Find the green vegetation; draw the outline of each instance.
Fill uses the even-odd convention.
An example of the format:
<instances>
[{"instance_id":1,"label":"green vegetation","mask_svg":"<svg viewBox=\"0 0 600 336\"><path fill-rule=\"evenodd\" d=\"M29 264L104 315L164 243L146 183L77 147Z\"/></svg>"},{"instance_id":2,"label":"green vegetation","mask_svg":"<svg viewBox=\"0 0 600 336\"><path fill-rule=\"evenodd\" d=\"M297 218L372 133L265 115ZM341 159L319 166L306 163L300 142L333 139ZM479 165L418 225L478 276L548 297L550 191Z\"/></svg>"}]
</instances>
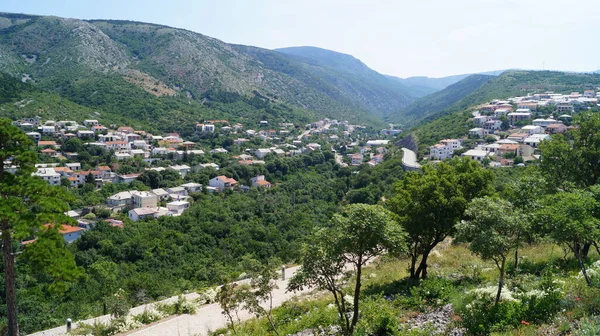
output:
<instances>
[{"instance_id":1,"label":"green vegetation","mask_svg":"<svg viewBox=\"0 0 600 336\"><path fill-rule=\"evenodd\" d=\"M585 74L544 71L521 71L511 70L486 81L475 90L450 105L437 104L427 110L429 117L423 120L410 131L418 138L420 147L432 145L443 138L454 138L464 136L472 126L469 120L472 116L471 111L476 110L476 106L486 103L494 99L504 99L510 97L549 91L560 92L580 92L587 89L592 89L600 86L600 74ZM436 104L439 95L446 100L445 94L452 96L451 102L461 95L453 95L453 88L458 87L460 82L443 90L433 94L429 97ZM414 107L415 113L420 110L415 102ZM468 82L469 78L462 80ZM425 103L426 107L431 106Z\"/></svg>"},{"instance_id":2,"label":"green vegetation","mask_svg":"<svg viewBox=\"0 0 600 336\"><path fill-rule=\"evenodd\" d=\"M0 233L2 237L3 270L5 290L2 296L6 304L3 316L7 317L7 331L9 335L19 335L19 328L17 312L17 276L15 272L15 248L19 241L27 237L35 236L38 240L27 248L23 256L32 271L30 275L37 283L41 294L46 295L61 296L70 289L70 284L83 276L82 270L76 266L72 255L64 249L62 238L54 226L44 232L41 228L43 223L68 223L68 218L62 213L68 210L68 196L62 189L50 187L47 183L31 175L35 170L35 157L30 149L33 143L22 131L12 125L9 119L0 119L0 162L9 162L19 166L19 170L13 174L5 170L4 163L0 167Z\"/></svg>"},{"instance_id":3,"label":"green vegetation","mask_svg":"<svg viewBox=\"0 0 600 336\"><path fill-rule=\"evenodd\" d=\"M440 117L440 111L442 111L458 102L473 92L477 90L483 85L494 78L493 76L481 75L472 75L439 91L418 99L389 118L393 122L399 123L407 127L413 125L420 123L434 120Z\"/></svg>"}]
</instances>

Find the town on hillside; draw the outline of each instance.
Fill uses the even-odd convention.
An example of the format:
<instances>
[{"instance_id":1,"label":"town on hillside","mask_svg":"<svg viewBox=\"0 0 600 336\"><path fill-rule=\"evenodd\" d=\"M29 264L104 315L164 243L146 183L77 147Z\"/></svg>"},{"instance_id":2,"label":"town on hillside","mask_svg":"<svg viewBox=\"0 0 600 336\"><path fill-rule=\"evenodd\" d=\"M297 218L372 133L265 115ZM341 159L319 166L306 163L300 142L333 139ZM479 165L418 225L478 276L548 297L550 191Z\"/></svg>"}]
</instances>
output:
<instances>
[{"instance_id":1,"label":"town on hillside","mask_svg":"<svg viewBox=\"0 0 600 336\"><path fill-rule=\"evenodd\" d=\"M549 92L524 96L513 97L503 100L495 100L480 106L473 112L471 121L473 126L463 138L457 139L444 139L429 148L429 155L425 158L431 161L450 159L455 156L469 157L491 167L511 167L540 159L539 146L541 142L549 138L552 134L563 133L573 128L571 124L574 114L598 106L598 99L600 93L593 90L586 90L582 93L576 92L565 94Z\"/></svg>"},{"instance_id":2,"label":"town on hillside","mask_svg":"<svg viewBox=\"0 0 600 336\"><path fill-rule=\"evenodd\" d=\"M186 139L176 133L154 134L125 125L103 125L97 120L65 121L43 120L39 117L26 117L12 122L35 142L38 159L36 175L51 185L69 188L90 188L103 191L110 187L119 191L104 197L103 204L70 211L66 214L76 220L79 227L63 227L60 231L67 243L77 239L83 231L94 227L96 221L92 212L108 211L111 215L105 220L109 225L123 227L125 220L137 221L165 216L179 216L187 210L193 201L193 195L199 193L242 192L255 188L269 189L277 183L266 180L264 173L258 174L243 182L218 172L224 168L246 166L250 167L265 166L279 159L327 150L335 155L336 162L341 166L374 166L384 161L389 140L397 134L398 130L369 131L363 126L350 124L346 121L326 119L303 125L288 123L271 124L265 119L254 128L224 120L207 120L190 126L193 135ZM152 188L139 188L141 179L145 181L150 176L159 176L186 183ZM8 161L3 163L7 171L15 171L19 168ZM206 177L209 183L200 183L199 174Z\"/></svg>"}]
</instances>

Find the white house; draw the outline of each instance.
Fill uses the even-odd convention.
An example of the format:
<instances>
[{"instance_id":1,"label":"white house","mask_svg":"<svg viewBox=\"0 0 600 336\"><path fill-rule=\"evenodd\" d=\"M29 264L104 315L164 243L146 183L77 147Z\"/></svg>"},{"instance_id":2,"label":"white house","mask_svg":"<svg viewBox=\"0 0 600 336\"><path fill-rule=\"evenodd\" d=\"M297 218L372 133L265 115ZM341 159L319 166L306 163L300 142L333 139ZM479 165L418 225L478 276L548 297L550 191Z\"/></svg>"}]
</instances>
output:
<instances>
[{"instance_id":1,"label":"white house","mask_svg":"<svg viewBox=\"0 0 600 336\"><path fill-rule=\"evenodd\" d=\"M157 189L153 189L152 192L153 193L156 195L159 200L167 200L169 196L169 193L163 189L159 188Z\"/></svg>"},{"instance_id":2,"label":"white house","mask_svg":"<svg viewBox=\"0 0 600 336\"><path fill-rule=\"evenodd\" d=\"M363 160L363 155L358 153L354 153L356 154L351 155L351 165L357 166L362 164Z\"/></svg>"},{"instance_id":3,"label":"white house","mask_svg":"<svg viewBox=\"0 0 600 336\"><path fill-rule=\"evenodd\" d=\"M483 150L477 150L471 149L473 150L469 150L462 154L462 156L469 157L473 159L481 162L482 161L487 157L493 156L493 154L487 151Z\"/></svg>"},{"instance_id":4,"label":"white house","mask_svg":"<svg viewBox=\"0 0 600 336\"><path fill-rule=\"evenodd\" d=\"M250 179L253 187L258 187L269 188L272 186L270 182L266 180L265 179L264 175L259 175Z\"/></svg>"},{"instance_id":5,"label":"white house","mask_svg":"<svg viewBox=\"0 0 600 336\"><path fill-rule=\"evenodd\" d=\"M190 167L186 165L173 165L168 167L175 170L183 177L185 177L185 175L191 171L191 167Z\"/></svg>"},{"instance_id":6,"label":"white house","mask_svg":"<svg viewBox=\"0 0 600 336\"><path fill-rule=\"evenodd\" d=\"M77 132L77 136L80 138L92 138L96 135L95 134L93 131L89 130L78 130Z\"/></svg>"},{"instance_id":7,"label":"white house","mask_svg":"<svg viewBox=\"0 0 600 336\"><path fill-rule=\"evenodd\" d=\"M462 148L460 140L454 139L447 139L440 141L440 143L430 147L430 158L434 160L442 160L450 158L453 156L455 150Z\"/></svg>"},{"instance_id":8,"label":"white house","mask_svg":"<svg viewBox=\"0 0 600 336\"><path fill-rule=\"evenodd\" d=\"M38 170L37 171L33 173L33 175L38 176L52 186L60 185L60 181L61 175L58 173L52 168L38 168Z\"/></svg>"},{"instance_id":9,"label":"white house","mask_svg":"<svg viewBox=\"0 0 600 336\"><path fill-rule=\"evenodd\" d=\"M171 187L173 188L169 188L166 190L171 196L174 195L183 196L187 196L188 194L187 190L185 188L181 187Z\"/></svg>"},{"instance_id":10,"label":"white house","mask_svg":"<svg viewBox=\"0 0 600 336\"><path fill-rule=\"evenodd\" d=\"M473 128L469 130L469 136L480 138L483 138L485 134L486 134L484 129L482 128Z\"/></svg>"},{"instance_id":11,"label":"white house","mask_svg":"<svg viewBox=\"0 0 600 336\"><path fill-rule=\"evenodd\" d=\"M190 204L189 202L185 201L172 201L174 202L167 203L167 208L172 216L178 216L182 214L185 210L189 208Z\"/></svg>"},{"instance_id":12,"label":"white house","mask_svg":"<svg viewBox=\"0 0 600 336\"><path fill-rule=\"evenodd\" d=\"M498 120L489 120L484 123L483 127L485 130L493 132L493 131L501 129L502 121Z\"/></svg>"},{"instance_id":13,"label":"white house","mask_svg":"<svg viewBox=\"0 0 600 336\"><path fill-rule=\"evenodd\" d=\"M137 208L150 207L156 207L158 202L158 197L154 193L145 191L133 191L131 192L132 198L132 202L133 206Z\"/></svg>"},{"instance_id":14,"label":"white house","mask_svg":"<svg viewBox=\"0 0 600 336\"><path fill-rule=\"evenodd\" d=\"M256 158L261 158L261 159L265 157L267 155L271 153L271 150L267 148L260 148L255 151Z\"/></svg>"},{"instance_id":15,"label":"white house","mask_svg":"<svg viewBox=\"0 0 600 336\"><path fill-rule=\"evenodd\" d=\"M530 146L533 148L537 148L540 142L544 140L549 138L549 134L534 134L529 137L528 137L523 140L523 144Z\"/></svg>"},{"instance_id":16,"label":"white house","mask_svg":"<svg viewBox=\"0 0 600 336\"><path fill-rule=\"evenodd\" d=\"M202 191L203 185L198 183L191 182L189 183L185 183L180 186L186 189L188 193L197 193Z\"/></svg>"},{"instance_id":17,"label":"white house","mask_svg":"<svg viewBox=\"0 0 600 336\"><path fill-rule=\"evenodd\" d=\"M98 126L99 124L98 120L97 120L88 119L83 121L83 125L90 127L94 126Z\"/></svg>"},{"instance_id":18,"label":"white house","mask_svg":"<svg viewBox=\"0 0 600 336\"><path fill-rule=\"evenodd\" d=\"M128 207L132 205L132 197L133 197L130 191L123 191L108 197L107 200L107 204L114 207Z\"/></svg>"},{"instance_id":19,"label":"white house","mask_svg":"<svg viewBox=\"0 0 600 336\"><path fill-rule=\"evenodd\" d=\"M366 144L368 146L375 147L380 146L384 146L388 144L389 142L389 140L368 140Z\"/></svg>"},{"instance_id":20,"label":"white house","mask_svg":"<svg viewBox=\"0 0 600 336\"><path fill-rule=\"evenodd\" d=\"M477 116L473 118L473 123L479 126L483 126L485 123L491 119L489 116Z\"/></svg>"},{"instance_id":21,"label":"white house","mask_svg":"<svg viewBox=\"0 0 600 336\"><path fill-rule=\"evenodd\" d=\"M58 230L61 235L66 243L70 243L74 241L80 237L84 230L83 228L67 225L61 225L60 229ZM52 227L54 225L50 224L44 224L44 226L48 229Z\"/></svg>"},{"instance_id":22,"label":"white house","mask_svg":"<svg viewBox=\"0 0 600 336\"><path fill-rule=\"evenodd\" d=\"M223 176L218 176L214 178L209 181L209 186L217 188L222 191L226 189L232 188L236 186L238 183L235 179L227 177L222 175Z\"/></svg>"},{"instance_id":23,"label":"white house","mask_svg":"<svg viewBox=\"0 0 600 336\"><path fill-rule=\"evenodd\" d=\"M558 121L554 119L546 119L541 118L537 119L534 119L532 122L533 125L543 127L547 127L553 124L562 123L562 121Z\"/></svg>"},{"instance_id":24,"label":"white house","mask_svg":"<svg viewBox=\"0 0 600 336\"><path fill-rule=\"evenodd\" d=\"M521 129L523 133L527 133L530 135L535 134L539 134L544 133L544 129L542 127L534 125L525 125L527 126L523 126Z\"/></svg>"},{"instance_id":25,"label":"white house","mask_svg":"<svg viewBox=\"0 0 600 336\"><path fill-rule=\"evenodd\" d=\"M146 207L144 208L138 208L130 210L128 213L129 218L134 221L137 221L148 218L156 218L170 214L168 208L160 207Z\"/></svg>"}]
</instances>

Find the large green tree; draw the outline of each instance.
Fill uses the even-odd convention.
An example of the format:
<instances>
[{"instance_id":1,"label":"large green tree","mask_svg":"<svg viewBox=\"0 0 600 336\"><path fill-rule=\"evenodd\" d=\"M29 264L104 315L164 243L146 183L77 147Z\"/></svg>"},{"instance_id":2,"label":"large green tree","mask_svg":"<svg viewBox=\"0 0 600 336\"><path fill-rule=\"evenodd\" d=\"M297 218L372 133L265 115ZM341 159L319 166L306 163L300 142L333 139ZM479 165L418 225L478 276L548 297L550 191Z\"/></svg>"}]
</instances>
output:
<instances>
[{"instance_id":1,"label":"large green tree","mask_svg":"<svg viewBox=\"0 0 600 336\"><path fill-rule=\"evenodd\" d=\"M576 120L577 128L565 135L557 134L552 136L551 140L544 141L540 144L541 158L540 169L547 177L549 182L552 182L556 188L562 188L562 189L575 187L586 188L599 183L600 175L600 113L582 113Z\"/></svg>"},{"instance_id":2,"label":"large green tree","mask_svg":"<svg viewBox=\"0 0 600 336\"><path fill-rule=\"evenodd\" d=\"M19 241L36 235L44 223L63 223L69 219L62 214L68 210L67 198L62 188L52 187L38 177L32 176L35 169L35 154L32 150L33 142L20 130L12 125L11 121L7 119L0 119L0 161L16 168L16 172L11 173L5 169L5 164L0 164L0 231L2 238L2 248L6 294L8 335L13 336L19 335L17 315L16 278L15 269L15 243Z\"/></svg>"},{"instance_id":3,"label":"large green tree","mask_svg":"<svg viewBox=\"0 0 600 336\"><path fill-rule=\"evenodd\" d=\"M359 319L359 312L362 269L369 261L385 252L396 254L404 251L406 237L401 227L394 219L394 215L379 205L354 204L346 206L339 214L334 215L331 227L319 231L310 245L305 247L303 255L303 266L291 281L288 288L293 291L308 286L317 286L321 289L329 290L333 295L339 315L342 329L345 335L351 335ZM351 266L354 270L354 281L352 309L353 313L351 319L347 313L350 303L345 300L346 293L339 281L344 274L345 265Z\"/></svg>"},{"instance_id":4,"label":"large green tree","mask_svg":"<svg viewBox=\"0 0 600 336\"><path fill-rule=\"evenodd\" d=\"M528 223L514 207L511 203L505 200L488 197L475 199L470 203L465 212L466 219L457 224L457 239L468 242L470 250L485 260L493 260L499 270L498 287L495 303L497 305L500 299L504 281L506 261L511 251L519 248L524 241L525 233L528 229Z\"/></svg>"},{"instance_id":5,"label":"large green tree","mask_svg":"<svg viewBox=\"0 0 600 336\"><path fill-rule=\"evenodd\" d=\"M427 165L423 167L423 173L412 172L397 183L394 197L389 200L388 204L390 209L399 216L400 220L409 236L410 278L414 280L427 278L427 260L432 250L441 242L454 232L455 225L461 218L470 200L492 193L492 174L475 161L467 158L457 158L447 162L442 162L435 165Z\"/></svg>"},{"instance_id":6,"label":"large green tree","mask_svg":"<svg viewBox=\"0 0 600 336\"><path fill-rule=\"evenodd\" d=\"M560 192L556 194L548 196L545 200L545 206L537 212L537 220L545 225L550 237L557 243L567 246L573 253L577 260L582 273L588 285L592 286L591 280L587 273L584 262L585 256L584 250L586 244L597 241L600 237L600 230L599 226L600 222L594 215L597 211L598 205L595 199L591 193L577 190L572 192Z\"/></svg>"}]
</instances>

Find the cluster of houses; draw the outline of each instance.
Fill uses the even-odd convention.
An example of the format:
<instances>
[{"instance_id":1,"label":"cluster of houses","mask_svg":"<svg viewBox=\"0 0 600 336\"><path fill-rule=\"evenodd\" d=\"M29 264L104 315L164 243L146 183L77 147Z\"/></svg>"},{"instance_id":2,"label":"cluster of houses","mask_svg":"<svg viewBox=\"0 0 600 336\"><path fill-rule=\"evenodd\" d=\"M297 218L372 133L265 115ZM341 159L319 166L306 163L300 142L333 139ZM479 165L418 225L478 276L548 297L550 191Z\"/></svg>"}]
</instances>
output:
<instances>
[{"instance_id":1,"label":"cluster of houses","mask_svg":"<svg viewBox=\"0 0 600 336\"><path fill-rule=\"evenodd\" d=\"M479 144L474 148L463 151L461 155L480 161L489 161L491 166L512 166L514 162L513 157L521 157L524 162L540 158L535 153L541 142L549 138L551 134L563 133L573 127L567 125L572 119L572 115L576 109L585 109L598 104L598 96L594 90L587 90L582 94L575 92L568 95L549 93L531 95L524 97L514 97L504 101L496 100L480 107L478 111L473 113L472 121L475 127L469 130L468 137L474 139L483 139L491 135L496 139L493 143ZM434 160L443 160L455 156L455 151L463 149L463 139L445 139L430 148L429 159ZM542 116L538 111L543 108L554 110L557 119ZM508 136L500 140L501 131L505 122L509 123Z\"/></svg>"},{"instance_id":2,"label":"cluster of houses","mask_svg":"<svg viewBox=\"0 0 600 336\"><path fill-rule=\"evenodd\" d=\"M110 125L110 129L102 125L97 120L87 119L80 124L75 121L42 121L40 117L31 117L12 122L35 141L41 155L74 163L59 163L39 164L36 174L52 185L60 185L66 178L70 187L77 187L93 180L99 187L106 183L128 183L136 179L140 174L131 174L117 175L110 166L99 166L89 170L81 170L81 164L77 163L78 153L70 152L61 149L58 139L66 140L77 137L87 146L98 146L112 151L116 162L137 157L151 165L156 161L167 159L173 163L190 155L206 155L204 150L195 148L196 143L182 139L179 134L154 135L125 126ZM340 136L349 136L356 130L364 127L350 124L346 121L339 121L326 118L304 126L304 130L298 136L290 136L298 128L292 123L279 123L277 129L269 129L269 121L261 121L259 130L245 129L239 122L231 126L227 120L209 120L196 124L194 130L196 135L219 132L244 136L234 140L234 144L242 146L251 141L251 137L258 137L269 142L271 147L254 149L248 148L242 154L231 157L240 165L262 165L267 154L278 157L291 156L321 150L321 144L310 141L311 137L321 137L326 134L327 140L334 143L340 141ZM352 165L368 164L374 166L383 161L386 140L373 140L376 144L369 143L357 151L351 144L347 145L354 153L348 155ZM184 177L187 173L207 168L220 169L219 165L211 162L192 166L172 164L168 167L177 171ZM227 154L228 150L221 148L214 148L206 151L212 154ZM162 167L149 168L160 171L168 168ZM373 152L373 147L379 147Z\"/></svg>"},{"instance_id":3,"label":"cluster of houses","mask_svg":"<svg viewBox=\"0 0 600 336\"><path fill-rule=\"evenodd\" d=\"M222 175L210 179L208 186L193 182L186 183L179 186L165 189L160 188L147 191L140 191L134 190L119 192L107 198L106 206L114 212L124 211L128 210L128 216L131 220L136 221L147 218L156 218L164 216L179 216L189 208L191 199L190 194L199 193L205 190L209 192L220 192L228 190L247 190L251 187L245 186L241 186L235 179ZM269 188L273 185L265 179L264 174L251 178L252 187ZM164 206L159 205L164 202Z\"/></svg>"},{"instance_id":4,"label":"cluster of houses","mask_svg":"<svg viewBox=\"0 0 600 336\"><path fill-rule=\"evenodd\" d=\"M389 143L389 140L368 140L365 146L359 148L357 153L347 154L350 159L350 164L353 166L358 166L365 163L372 167L383 162L384 156L388 151L385 146ZM345 146L348 148L353 148L351 147L357 144L355 143Z\"/></svg>"}]
</instances>

